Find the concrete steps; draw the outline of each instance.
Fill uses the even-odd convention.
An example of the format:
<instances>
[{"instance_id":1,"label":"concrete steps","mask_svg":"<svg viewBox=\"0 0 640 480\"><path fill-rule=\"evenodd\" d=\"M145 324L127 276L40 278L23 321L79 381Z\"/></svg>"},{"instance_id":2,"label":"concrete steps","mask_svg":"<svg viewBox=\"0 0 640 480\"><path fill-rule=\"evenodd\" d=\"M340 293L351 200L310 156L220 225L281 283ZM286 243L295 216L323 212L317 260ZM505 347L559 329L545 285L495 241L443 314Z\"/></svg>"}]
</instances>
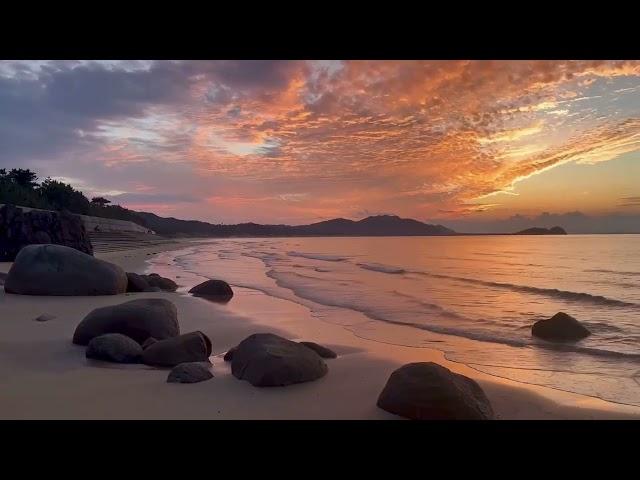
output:
<instances>
[{"instance_id":1,"label":"concrete steps","mask_svg":"<svg viewBox=\"0 0 640 480\"><path fill-rule=\"evenodd\" d=\"M107 232L90 232L89 236L95 252L109 252L136 249L150 247L167 244L176 243L176 241L172 239L153 234L120 231L122 232L111 231Z\"/></svg>"}]
</instances>

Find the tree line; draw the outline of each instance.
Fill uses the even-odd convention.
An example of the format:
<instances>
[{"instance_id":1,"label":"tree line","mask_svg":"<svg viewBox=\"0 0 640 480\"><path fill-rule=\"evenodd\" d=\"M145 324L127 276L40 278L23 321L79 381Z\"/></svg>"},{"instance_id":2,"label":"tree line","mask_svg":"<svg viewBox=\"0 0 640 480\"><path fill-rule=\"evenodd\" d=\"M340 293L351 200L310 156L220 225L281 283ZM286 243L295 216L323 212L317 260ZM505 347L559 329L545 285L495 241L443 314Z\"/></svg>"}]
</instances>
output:
<instances>
[{"instance_id":1,"label":"tree line","mask_svg":"<svg viewBox=\"0 0 640 480\"><path fill-rule=\"evenodd\" d=\"M38 175L29 169L14 168L10 170L0 168L0 204L13 204L19 206L60 211L66 210L72 213L132 221L146 227L144 220L134 212L118 205L111 205L110 201L102 197L93 197L90 201L81 191L74 189L71 185L47 177L42 182L38 183Z\"/></svg>"}]
</instances>

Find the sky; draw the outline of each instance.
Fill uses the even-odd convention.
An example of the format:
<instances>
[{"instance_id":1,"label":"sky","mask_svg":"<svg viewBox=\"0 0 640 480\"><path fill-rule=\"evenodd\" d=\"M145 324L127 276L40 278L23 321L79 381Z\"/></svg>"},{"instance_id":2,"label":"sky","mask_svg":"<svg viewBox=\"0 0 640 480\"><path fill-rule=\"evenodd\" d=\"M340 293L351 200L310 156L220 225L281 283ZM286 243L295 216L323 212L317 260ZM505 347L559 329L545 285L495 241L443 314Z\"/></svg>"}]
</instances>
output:
<instances>
[{"instance_id":1,"label":"sky","mask_svg":"<svg viewBox=\"0 0 640 480\"><path fill-rule=\"evenodd\" d=\"M640 61L264 61L126 61L0 61L0 168L31 168L39 174L69 182L88 196L101 195L126 207L172 217L222 223L244 222L302 224L340 217L357 220L375 214L395 214L470 232L491 231L563 221L579 231L598 229L608 231L640 230Z\"/></svg>"}]
</instances>

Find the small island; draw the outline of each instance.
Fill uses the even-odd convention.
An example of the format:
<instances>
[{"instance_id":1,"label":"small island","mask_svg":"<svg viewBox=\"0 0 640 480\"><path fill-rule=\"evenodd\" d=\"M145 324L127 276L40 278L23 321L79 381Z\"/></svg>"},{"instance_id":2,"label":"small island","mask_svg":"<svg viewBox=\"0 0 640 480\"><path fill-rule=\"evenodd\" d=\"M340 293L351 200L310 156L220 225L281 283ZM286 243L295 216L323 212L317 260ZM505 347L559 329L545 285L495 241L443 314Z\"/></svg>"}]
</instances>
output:
<instances>
[{"instance_id":1,"label":"small island","mask_svg":"<svg viewBox=\"0 0 640 480\"><path fill-rule=\"evenodd\" d=\"M530 228L514 233L514 235L567 235L567 232L563 228L558 226L555 226L549 229L541 227L534 227Z\"/></svg>"}]
</instances>

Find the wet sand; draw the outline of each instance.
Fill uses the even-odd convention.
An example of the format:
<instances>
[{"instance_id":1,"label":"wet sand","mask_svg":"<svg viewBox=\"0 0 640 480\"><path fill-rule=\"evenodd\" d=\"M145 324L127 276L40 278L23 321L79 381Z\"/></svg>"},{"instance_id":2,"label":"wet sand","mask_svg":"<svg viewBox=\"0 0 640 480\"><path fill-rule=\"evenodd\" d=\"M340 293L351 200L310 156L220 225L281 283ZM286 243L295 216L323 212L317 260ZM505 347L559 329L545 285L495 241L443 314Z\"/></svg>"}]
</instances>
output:
<instances>
[{"instance_id":1,"label":"wet sand","mask_svg":"<svg viewBox=\"0 0 640 480\"><path fill-rule=\"evenodd\" d=\"M178 293L140 293L101 297L40 297L0 294L0 380L4 387L0 399L0 419L399 419L375 406L377 398L392 371L405 363L420 361L434 361L477 380L484 389L499 419L640 419L640 409L542 387L528 385L483 374L465 365L448 361L438 350L391 345L359 338L343 327L314 318L306 307L245 288L235 288L235 297L226 306ZM71 338L77 324L93 308L145 297L167 298L176 304L182 333L200 329L212 339L214 379L196 384L169 384L165 381L169 371L140 365L124 366L86 360L83 347L72 345ZM230 365L222 360L224 353L251 333L272 332L292 339L314 341L334 349L340 357L327 361L330 373L318 381L284 387L256 388L231 376ZM145 272L151 254L184 248L188 242L95 255L120 265L128 271ZM56 315L55 320L37 323L34 318L44 313ZM7 272L11 264L1 263L0 272ZM186 279L176 278L178 285Z\"/></svg>"}]
</instances>

